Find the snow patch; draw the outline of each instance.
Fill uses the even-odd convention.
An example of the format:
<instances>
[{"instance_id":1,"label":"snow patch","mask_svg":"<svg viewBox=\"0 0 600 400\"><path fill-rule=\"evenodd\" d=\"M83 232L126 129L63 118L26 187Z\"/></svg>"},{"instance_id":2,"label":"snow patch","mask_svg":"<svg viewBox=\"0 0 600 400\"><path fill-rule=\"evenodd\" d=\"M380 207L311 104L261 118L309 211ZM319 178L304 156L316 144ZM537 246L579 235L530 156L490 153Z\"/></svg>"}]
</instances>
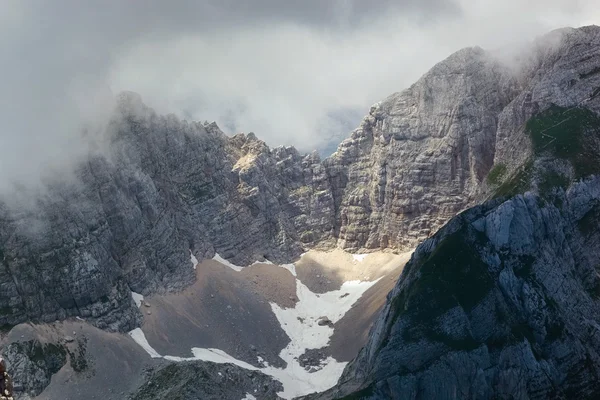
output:
<instances>
[{"instance_id":1,"label":"snow patch","mask_svg":"<svg viewBox=\"0 0 600 400\"><path fill-rule=\"evenodd\" d=\"M129 332L129 336L131 336L134 341L139 345L153 358L161 358L162 356L157 352L152 347L148 342L143 331L139 327Z\"/></svg>"},{"instance_id":2,"label":"snow patch","mask_svg":"<svg viewBox=\"0 0 600 400\"><path fill-rule=\"evenodd\" d=\"M138 293L132 291L131 294L132 297L135 303L138 308L141 307L142 301L144 300L144 296Z\"/></svg>"},{"instance_id":3,"label":"snow patch","mask_svg":"<svg viewBox=\"0 0 600 400\"><path fill-rule=\"evenodd\" d=\"M192 252L190 248L190 259L192 263L194 271L195 270L197 269L198 261L197 259Z\"/></svg>"},{"instance_id":4,"label":"snow patch","mask_svg":"<svg viewBox=\"0 0 600 400\"><path fill-rule=\"evenodd\" d=\"M239 272L245 267L238 266L221 257L217 252L213 258L214 260L238 272ZM285 264L277 266L287 269L293 276L297 277L296 269L294 264ZM274 265L274 263L268 260L263 261L257 261L253 262L250 266L258 264L263 264Z\"/></svg>"},{"instance_id":5,"label":"snow patch","mask_svg":"<svg viewBox=\"0 0 600 400\"><path fill-rule=\"evenodd\" d=\"M284 264L282 265L279 266L286 269L295 277L297 277L296 269L295 264Z\"/></svg>"},{"instance_id":6,"label":"snow patch","mask_svg":"<svg viewBox=\"0 0 600 400\"><path fill-rule=\"evenodd\" d=\"M274 303L269 303L282 328L290 338L290 343L278 354L287 364L285 370L268 365L261 357L256 357L260 363L264 362L265 367L259 368L233 357L219 349L191 348L193 357L186 358L160 355L149 344L140 328L135 329L128 334L153 358L162 358L176 362L198 360L223 364L230 363L249 370L260 371L283 383L284 391L277 394L284 399L290 399L315 392L321 392L335 386L348 362L339 362L330 357L322 361L318 372L309 372L299 364L298 359L307 349L321 348L327 346L334 331L330 326L317 324L320 318L325 317L334 323L340 320L363 294L378 281L351 281L343 283L341 289L321 294L315 294L296 278L296 292L298 300L294 308L283 308ZM217 254L213 259L239 272L243 267L235 266ZM282 265L296 277L294 264Z\"/></svg>"},{"instance_id":7,"label":"snow patch","mask_svg":"<svg viewBox=\"0 0 600 400\"><path fill-rule=\"evenodd\" d=\"M262 264L273 265L273 263L267 259L263 260L265 261L256 261L252 264L250 265Z\"/></svg>"},{"instance_id":8,"label":"snow patch","mask_svg":"<svg viewBox=\"0 0 600 400\"><path fill-rule=\"evenodd\" d=\"M328 389L336 384L347 363L337 361L330 357L323 361L321 369L316 373L310 373L299 364L297 358L308 349L321 348L327 346L334 331L328 325L318 326L319 317L326 317L333 323L339 321L350 309L366 290L373 286L377 281L368 282L354 281L345 282L339 290L318 294L313 293L300 281L296 279L296 289L298 300L294 308L283 308L271 302L271 307L282 328L291 339L287 347L283 349L279 355L288 364L285 370L267 367L263 371L280 381L284 387L284 391L277 394L283 398L289 399L314 392L320 392ZM346 293L350 294L342 297Z\"/></svg>"},{"instance_id":9,"label":"snow patch","mask_svg":"<svg viewBox=\"0 0 600 400\"><path fill-rule=\"evenodd\" d=\"M364 261L364 259L369 255L367 254L353 254L353 260L356 262L360 262Z\"/></svg>"},{"instance_id":10,"label":"snow patch","mask_svg":"<svg viewBox=\"0 0 600 400\"><path fill-rule=\"evenodd\" d=\"M171 356L163 356L164 359L177 362L197 360L206 361L221 364L233 364L248 370L259 370L259 368L233 357L219 349L209 348L192 348L193 357L186 358Z\"/></svg>"},{"instance_id":11,"label":"snow patch","mask_svg":"<svg viewBox=\"0 0 600 400\"><path fill-rule=\"evenodd\" d=\"M252 395L248 393L246 393L245 397L242 399L240 400L256 400L256 398Z\"/></svg>"},{"instance_id":12,"label":"snow patch","mask_svg":"<svg viewBox=\"0 0 600 400\"><path fill-rule=\"evenodd\" d=\"M217 252L213 258L213 260L214 260L238 272L239 272L244 268L239 266L238 266L221 257Z\"/></svg>"},{"instance_id":13,"label":"snow patch","mask_svg":"<svg viewBox=\"0 0 600 400\"><path fill-rule=\"evenodd\" d=\"M220 349L206 348L192 348L193 357L161 356L149 343L146 338L144 333L141 328L137 328L129 332L129 334L137 344L141 346L152 358L163 358L170 361L177 362L199 360L222 364L226 364L228 363L240 366L242 368L250 370L259 370L259 368L245 362L237 359L229 355Z\"/></svg>"}]
</instances>

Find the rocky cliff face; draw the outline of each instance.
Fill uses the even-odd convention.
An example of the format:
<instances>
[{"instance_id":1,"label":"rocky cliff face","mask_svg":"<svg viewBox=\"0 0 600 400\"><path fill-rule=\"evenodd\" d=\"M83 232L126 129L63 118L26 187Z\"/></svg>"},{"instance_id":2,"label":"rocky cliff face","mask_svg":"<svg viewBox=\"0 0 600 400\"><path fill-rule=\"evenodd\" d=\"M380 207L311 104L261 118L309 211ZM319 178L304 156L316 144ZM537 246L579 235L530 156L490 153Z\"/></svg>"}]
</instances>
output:
<instances>
[{"instance_id":1,"label":"rocky cliff face","mask_svg":"<svg viewBox=\"0 0 600 400\"><path fill-rule=\"evenodd\" d=\"M526 144L519 154L496 152L496 166L489 172L483 191L491 200L462 212L419 246L387 300L387 304L370 332L369 342L345 372L337 387L323 394L308 397L322 399L512 399L597 398L600 393L600 343L597 338L600 325L600 267L598 263L600 248L600 118L594 108L598 106L594 87L584 87L575 106L547 104L531 114L513 135ZM576 46L578 57L585 53L583 66L567 75L588 79L600 72L600 68L590 70L584 61L598 53L589 54L584 45ZM520 159L520 164L510 166L498 160ZM568 55L575 51L562 43L558 46ZM563 68L564 63L553 59L554 68Z\"/></svg>"},{"instance_id":2,"label":"rocky cliff face","mask_svg":"<svg viewBox=\"0 0 600 400\"><path fill-rule=\"evenodd\" d=\"M129 397L132 400L161 400L166 398L175 400L196 399L214 400L233 399L257 399L272 400L281 399L276 393L283 390L283 386L272 378L257 371L249 371L234 365L227 365L196 361L180 363L174 363L150 373L148 377L148 382L141 387L136 393Z\"/></svg>"},{"instance_id":3,"label":"rocky cliff face","mask_svg":"<svg viewBox=\"0 0 600 400\"><path fill-rule=\"evenodd\" d=\"M410 248L427 237L458 212L478 202L488 190L485 179L494 164L503 165L511 171L522 165L531 154L531 143L523 131L525 122L533 115L553 104L565 107L582 105L596 112L600 111L600 79L599 68L600 27L588 27L554 32L538 40L533 49L509 63L511 67L480 48L463 49L438 64L407 90L394 94L371 108L370 113L330 159L326 160L336 202L336 236L338 245L351 251L375 248Z\"/></svg>"},{"instance_id":4,"label":"rocky cliff face","mask_svg":"<svg viewBox=\"0 0 600 400\"><path fill-rule=\"evenodd\" d=\"M200 260L217 252L241 264L266 257L274 261L292 259L302 250L294 225L317 227L319 223L332 225L323 215L327 213L327 198L319 201L310 197L326 179L323 169L312 156L302 157L293 149L270 150L252 135L227 138L215 125L187 124L171 116L161 117L143 105L136 95L125 94L120 97L117 114L111 124L108 150L101 155L94 155L76 171L77 182L50 185L34 207L14 208L3 207L1 211L0 243L0 325L11 325L28 320L48 322L72 316L84 317L98 326L112 330L127 330L137 326L141 317L131 300L131 290L145 294L163 290L177 290L192 282L195 276L190 259L190 251ZM295 190L299 199L307 189L310 184L308 203L287 201L288 193ZM322 238L320 233L312 236L312 241Z\"/></svg>"},{"instance_id":5,"label":"rocky cliff face","mask_svg":"<svg viewBox=\"0 0 600 400\"><path fill-rule=\"evenodd\" d=\"M10 366L15 391L14 395L17 399L28 400L40 394L49 384L53 375L58 372L68 361L75 371L81 372L87 367L85 356L85 342L81 340L76 341L70 337L68 342L56 343L43 343L37 340L31 340L11 343L3 348L2 353Z\"/></svg>"},{"instance_id":6,"label":"rocky cliff face","mask_svg":"<svg viewBox=\"0 0 600 400\"><path fill-rule=\"evenodd\" d=\"M329 159L321 161L316 154L301 155L292 147L269 148L252 134L227 137L213 124L188 123L171 116L158 116L131 92L121 95L107 134L106 151L93 153L76 171L76 182L51 184L33 207L0 206L0 325L11 325L28 320L51 321L77 315L109 330L127 330L139 325L141 315L130 299L130 290L144 294L182 288L194 279L190 251L200 260L218 254L242 266L255 260L290 261L306 248L338 246L353 252L380 248L407 249L431 234L457 213L498 189L498 180L486 182L493 165L497 166L494 177L508 177L518 172L535 151L531 139L523 133L525 121L552 103L566 108L579 104L594 112L600 111L599 31L598 27L561 31L543 39L530 57L519 61L518 73L479 48L462 50L437 65L410 88L375 105L360 125Z\"/></svg>"},{"instance_id":7,"label":"rocky cliff face","mask_svg":"<svg viewBox=\"0 0 600 400\"><path fill-rule=\"evenodd\" d=\"M334 194L339 203L337 216L338 245L349 250L380 248L410 248L417 240L425 238L474 199L480 184L493 163L498 114L509 104L516 92L516 86L505 67L480 48L463 49L437 65L409 89L391 96L373 107L361 125L326 163L335 184Z\"/></svg>"}]
</instances>

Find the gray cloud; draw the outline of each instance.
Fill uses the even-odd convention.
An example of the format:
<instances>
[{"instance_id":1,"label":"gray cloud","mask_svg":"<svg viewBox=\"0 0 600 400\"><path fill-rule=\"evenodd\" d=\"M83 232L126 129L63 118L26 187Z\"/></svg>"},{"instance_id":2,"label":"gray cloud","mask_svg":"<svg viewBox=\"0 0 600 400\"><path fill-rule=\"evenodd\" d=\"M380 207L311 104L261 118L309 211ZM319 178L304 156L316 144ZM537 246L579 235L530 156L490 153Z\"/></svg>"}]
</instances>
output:
<instances>
[{"instance_id":1,"label":"gray cloud","mask_svg":"<svg viewBox=\"0 0 600 400\"><path fill-rule=\"evenodd\" d=\"M560 26L600 22L595 0L532 0L525 3L519 0L495 1L443 0L368 1L358 0L276 0L84 1L5 0L0 18L0 49L4 59L0 65L3 81L0 97L0 149L0 192L15 182L36 182L52 167L61 170L86 153L89 139L80 139L81 126L107 119L113 94L122 90L135 90L158 112L173 112L185 118L216 120L227 131L252 131L272 145L293 144L305 151L331 148L331 143L346 135L373 103L409 85L436 62L462 47L473 44L491 48L513 45Z\"/></svg>"}]
</instances>

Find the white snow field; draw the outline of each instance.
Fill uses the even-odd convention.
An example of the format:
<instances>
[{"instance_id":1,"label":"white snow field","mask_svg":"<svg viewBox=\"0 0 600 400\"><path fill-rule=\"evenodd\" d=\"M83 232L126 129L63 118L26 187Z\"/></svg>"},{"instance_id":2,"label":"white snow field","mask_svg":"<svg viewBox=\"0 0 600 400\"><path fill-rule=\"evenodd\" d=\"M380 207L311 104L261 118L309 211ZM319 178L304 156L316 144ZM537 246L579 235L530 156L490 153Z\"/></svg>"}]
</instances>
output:
<instances>
[{"instance_id":1,"label":"white snow field","mask_svg":"<svg viewBox=\"0 0 600 400\"><path fill-rule=\"evenodd\" d=\"M167 355L161 356L147 341L143 332L139 327L128 333L152 358L160 357L175 362L194 360L208 361L218 363L230 363L249 370L257 370L271 376L283 384L284 390L278 394L281 398L288 399L328 389L336 384L347 363L336 361L332 356L322 361L317 371L310 372L300 365L298 358L308 349L319 349L327 346L334 331L332 327L318 324L319 319L325 317L332 323L339 321L361 297L364 293L378 281L350 281L343 283L341 289L319 294L314 293L296 277L296 293L298 300L294 308L283 308L274 303L270 303L271 308L282 328L292 341L278 354L287 364L286 368L277 368L269 365L259 368L237 359L219 349L205 348L191 348L193 357L176 357ZM244 267L237 266L224 259L217 254L213 259L236 271L241 271ZM297 276L294 263L280 266L289 270L292 275ZM362 255L354 259L359 262L365 259Z\"/></svg>"},{"instance_id":2,"label":"white snow field","mask_svg":"<svg viewBox=\"0 0 600 400\"><path fill-rule=\"evenodd\" d=\"M132 297L135 303L138 308L141 307L142 301L144 300L144 296L138 293L132 291L131 294Z\"/></svg>"},{"instance_id":3,"label":"white snow field","mask_svg":"<svg viewBox=\"0 0 600 400\"><path fill-rule=\"evenodd\" d=\"M227 260L223 258L217 253L212 259L238 272L239 272L244 268L233 264Z\"/></svg>"},{"instance_id":4,"label":"white snow field","mask_svg":"<svg viewBox=\"0 0 600 400\"><path fill-rule=\"evenodd\" d=\"M198 260L197 259L194 255L190 249L190 259L193 265L193 269L196 270L198 264Z\"/></svg>"},{"instance_id":5,"label":"white snow field","mask_svg":"<svg viewBox=\"0 0 600 400\"><path fill-rule=\"evenodd\" d=\"M217 253L213 258L213 260L218 262L238 272L239 272L245 267L238 266L223 258ZM296 276L295 264L283 264L278 266L289 270L292 275ZM249 266L258 264L262 264L275 265L271 261L267 260L263 261L256 261ZM197 265L197 259L196 262Z\"/></svg>"},{"instance_id":6,"label":"white snow field","mask_svg":"<svg viewBox=\"0 0 600 400\"><path fill-rule=\"evenodd\" d=\"M369 255L367 254L353 254L353 260L356 262L361 262Z\"/></svg>"}]
</instances>

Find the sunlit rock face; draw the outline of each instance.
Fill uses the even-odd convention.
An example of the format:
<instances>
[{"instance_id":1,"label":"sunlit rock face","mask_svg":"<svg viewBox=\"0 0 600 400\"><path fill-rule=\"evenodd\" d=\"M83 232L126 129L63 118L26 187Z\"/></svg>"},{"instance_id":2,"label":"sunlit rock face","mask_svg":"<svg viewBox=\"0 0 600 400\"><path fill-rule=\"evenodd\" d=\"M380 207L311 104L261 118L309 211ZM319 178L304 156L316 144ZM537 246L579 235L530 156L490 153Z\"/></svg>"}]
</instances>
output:
<instances>
[{"instance_id":1,"label":"sunlit rock face","mask_svg":"<svg viewBox=\"0 0 600 400\"><path fill-rule=\"evenodd\" d=\"M505 67L481 48L468 48L458 52L434 67L409 89L391 96L372 107L369 114L362 123L326 162L330 175L339 211L336 216L337 244L348 250L382 248L408 248L426 237L459 211L474 200L480 185L493 163L498 116L517 93L516 82Z\"/></svg>"},{"instance_id":2,"label":"sunlit rock face","mask_svg":"<svg viewBox=\"0 0 600 400\"><path fill-rule=\"evenodd\" d=\"M335 231L338 245L349 250L369 249L383 247L402 248L411 247L428 236L459 211L478 202L487 191L485 179L494 163L507 165L509 172L520 166L531 153L531 145L522 128L530 117L554 104L564 107L582 105L596 112L600 111L600 80L599 29L595 27L555 31L538 40L531 50L509 63L499 61L491 54L479 48L463 49L438 64L407 90L394 94L372 107L362 123L325 163L328 168L337 210Z\"/></svg>"}]
</instances>

